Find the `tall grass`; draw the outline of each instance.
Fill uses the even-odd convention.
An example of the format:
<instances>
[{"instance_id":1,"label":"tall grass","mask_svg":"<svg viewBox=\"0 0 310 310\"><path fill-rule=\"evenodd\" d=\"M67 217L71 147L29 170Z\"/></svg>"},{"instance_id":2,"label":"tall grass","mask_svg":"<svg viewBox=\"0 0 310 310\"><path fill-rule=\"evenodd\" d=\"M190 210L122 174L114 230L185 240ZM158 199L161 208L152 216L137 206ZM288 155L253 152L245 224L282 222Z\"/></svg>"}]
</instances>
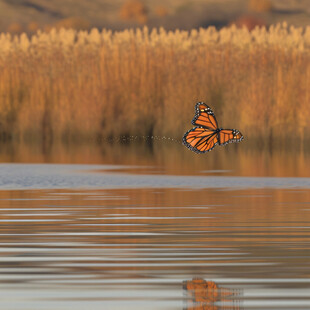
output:
<instances>
[{"instance_id":1,"label":"tall grass","mask_svg":"<svg viewBox=\"0 0 310 310\"><path fill-rule=\"evenodd\" d=\"M163 30L129 30L113 33L107 30L100 32L95 28L89 32L69 30L52 31L48 33L39 32L29 39L25 34L13 37L9 34L0 34L0 134L3 139L43 139L104 138L134 135L154 135L180 138L189 127L194 111L193 106L197 100L206 101L214 110L222 127L239 129L248 137L273 141L277 138L305 139L310 137L310 26L305 29L276 25L267 30L263 28L250 32L246 29L226 28L218 31L214 28L186 31L167 32Z\"/></svg>"}]
</instances>

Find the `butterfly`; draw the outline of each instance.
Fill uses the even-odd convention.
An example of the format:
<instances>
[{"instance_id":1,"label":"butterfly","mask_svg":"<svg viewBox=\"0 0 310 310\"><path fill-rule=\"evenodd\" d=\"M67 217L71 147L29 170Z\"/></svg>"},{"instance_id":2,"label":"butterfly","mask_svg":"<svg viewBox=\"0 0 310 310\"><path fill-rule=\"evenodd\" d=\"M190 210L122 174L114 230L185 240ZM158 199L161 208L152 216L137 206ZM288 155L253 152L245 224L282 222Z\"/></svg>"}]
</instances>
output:
<instances>
[{"instance_id":1,"label":"butterfly","mask_svg":"<svg viewBox=\"0 0 310 310\"><path fill-rule=\"evenodd\" d=\"M192 121L192 123L195 127L186 132L182 140L184 145L193 151L200 154L205 153L210 151L218 144L221 146L234 142L238 142L242 141L244 137L238 130L234 129L223 129L218 127L217 121L213 112L209 106L202 102L198 102L195 106L195 115Z\"/></svg>"}]
</instances>

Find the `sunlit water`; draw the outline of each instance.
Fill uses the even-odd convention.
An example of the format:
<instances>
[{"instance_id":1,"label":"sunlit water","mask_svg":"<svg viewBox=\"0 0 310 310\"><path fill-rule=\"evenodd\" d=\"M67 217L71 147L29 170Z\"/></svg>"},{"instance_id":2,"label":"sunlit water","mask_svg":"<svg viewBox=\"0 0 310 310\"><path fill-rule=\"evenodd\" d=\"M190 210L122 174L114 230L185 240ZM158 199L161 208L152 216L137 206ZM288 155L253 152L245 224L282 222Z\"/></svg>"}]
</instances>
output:
<instances>
[{"instance_id":1,"label":"sunlit water","mask_svg":"<svg viewBox=\"0 0 310 310\"><path fill-rule=\"evenodd\" d=\"M188 309L310 309L310 173L307 153L253 153L234 146L220 149L204 156L193 154L180 145L159 144L153 150L137 148L109 146L105 148L84 147L78 152L69 149L35 153L37 157L31 155L31 149L24 150L24 158L20 152L3 150L1 154L0 181L0 309L24 309Z\"/></svg>"}]
</instances>

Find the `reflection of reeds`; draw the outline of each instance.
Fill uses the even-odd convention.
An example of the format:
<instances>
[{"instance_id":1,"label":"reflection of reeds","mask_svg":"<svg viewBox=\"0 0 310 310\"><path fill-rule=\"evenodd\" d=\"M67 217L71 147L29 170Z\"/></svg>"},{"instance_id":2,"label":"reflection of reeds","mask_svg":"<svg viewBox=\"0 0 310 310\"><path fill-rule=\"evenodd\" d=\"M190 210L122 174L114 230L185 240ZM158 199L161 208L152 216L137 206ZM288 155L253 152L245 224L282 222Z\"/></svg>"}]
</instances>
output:
<instances>
[{"instance_id":1,"label":"reflection of reeds","mask_svg":"<svg viewBox=\"0 0 310 310\"><path fill-rule=\"evenodd\" d=\"M281 148L266 149L259 147L254 147L248 143L250 147L233 144L223 147L219 147L207 155L208 159L202 161L200 156L194 156L180 143L163 139L159 141L153 141L153 145L137 141L122 145L118 139L114 144L106 143L99 144L86 142L74 143L62 143L56 142L52 144L31 143L27 142L0 143L0 162L45 163L43 162L63 163L108 164L132 166L143 166L152 168L138 169L131 172L140 174L154 168L157 172L172 175L203 175L207 176L216 175L230 175L264 177L309 177L310 163L308 159L310 155L309 150L305 152L291 148L285 151Z\"/></svg>"},{"instance_id":2,"label":"reflection of reeds","mask_svg":"<svg viewBox=\"0 0 310 310\"><path fill-rule=\"evenodd\" d=\"M271 27L269 31L257 29L250 33L245 29L227 28L217 31L213 28L199 30L167 32L163 30L128 30L112 34L110 31L93 29L90 33L71 30L52 31L48 33L39 33L30 39L23 35L16 37L6 34L0 35L0 127L1 137L25 138L33 137L46 139L51 136L55 138L112 137L124 135L152 135L181 137L188 127L193 114L193 108L196 100L207 101L215 111L221 126L238 128L248 137L284 138L288 135L294 138L306 138L310 128L309 118L310 114L309 100L310 96L310 26L305 30L284 26Z\"/></svg>"}]
</instances>

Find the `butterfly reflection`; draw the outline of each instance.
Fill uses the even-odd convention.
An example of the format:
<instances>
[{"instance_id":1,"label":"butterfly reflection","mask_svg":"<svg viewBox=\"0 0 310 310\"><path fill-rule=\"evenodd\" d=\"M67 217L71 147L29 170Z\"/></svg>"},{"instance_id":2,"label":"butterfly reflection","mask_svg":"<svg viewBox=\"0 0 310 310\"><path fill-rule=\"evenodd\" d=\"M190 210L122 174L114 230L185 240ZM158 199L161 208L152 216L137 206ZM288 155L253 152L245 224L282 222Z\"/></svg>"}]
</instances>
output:
<instances>
[{"instance_id":1,"label":"butterfly reflection","mask_svg":"<svg viewBox=\"0 0 310 310\"><path fill-rule=\"evenodd\" d=\"M239 306L240 301L237 296L241 297L240 296L240 290L226 288L218 286L215 282L211 281L207 281L203 279L199 278L195 278L188 281L183 281L183 287L185 295L185 305L184 310L239 310L243 309Z\"/></svg>"}]
</instances>

